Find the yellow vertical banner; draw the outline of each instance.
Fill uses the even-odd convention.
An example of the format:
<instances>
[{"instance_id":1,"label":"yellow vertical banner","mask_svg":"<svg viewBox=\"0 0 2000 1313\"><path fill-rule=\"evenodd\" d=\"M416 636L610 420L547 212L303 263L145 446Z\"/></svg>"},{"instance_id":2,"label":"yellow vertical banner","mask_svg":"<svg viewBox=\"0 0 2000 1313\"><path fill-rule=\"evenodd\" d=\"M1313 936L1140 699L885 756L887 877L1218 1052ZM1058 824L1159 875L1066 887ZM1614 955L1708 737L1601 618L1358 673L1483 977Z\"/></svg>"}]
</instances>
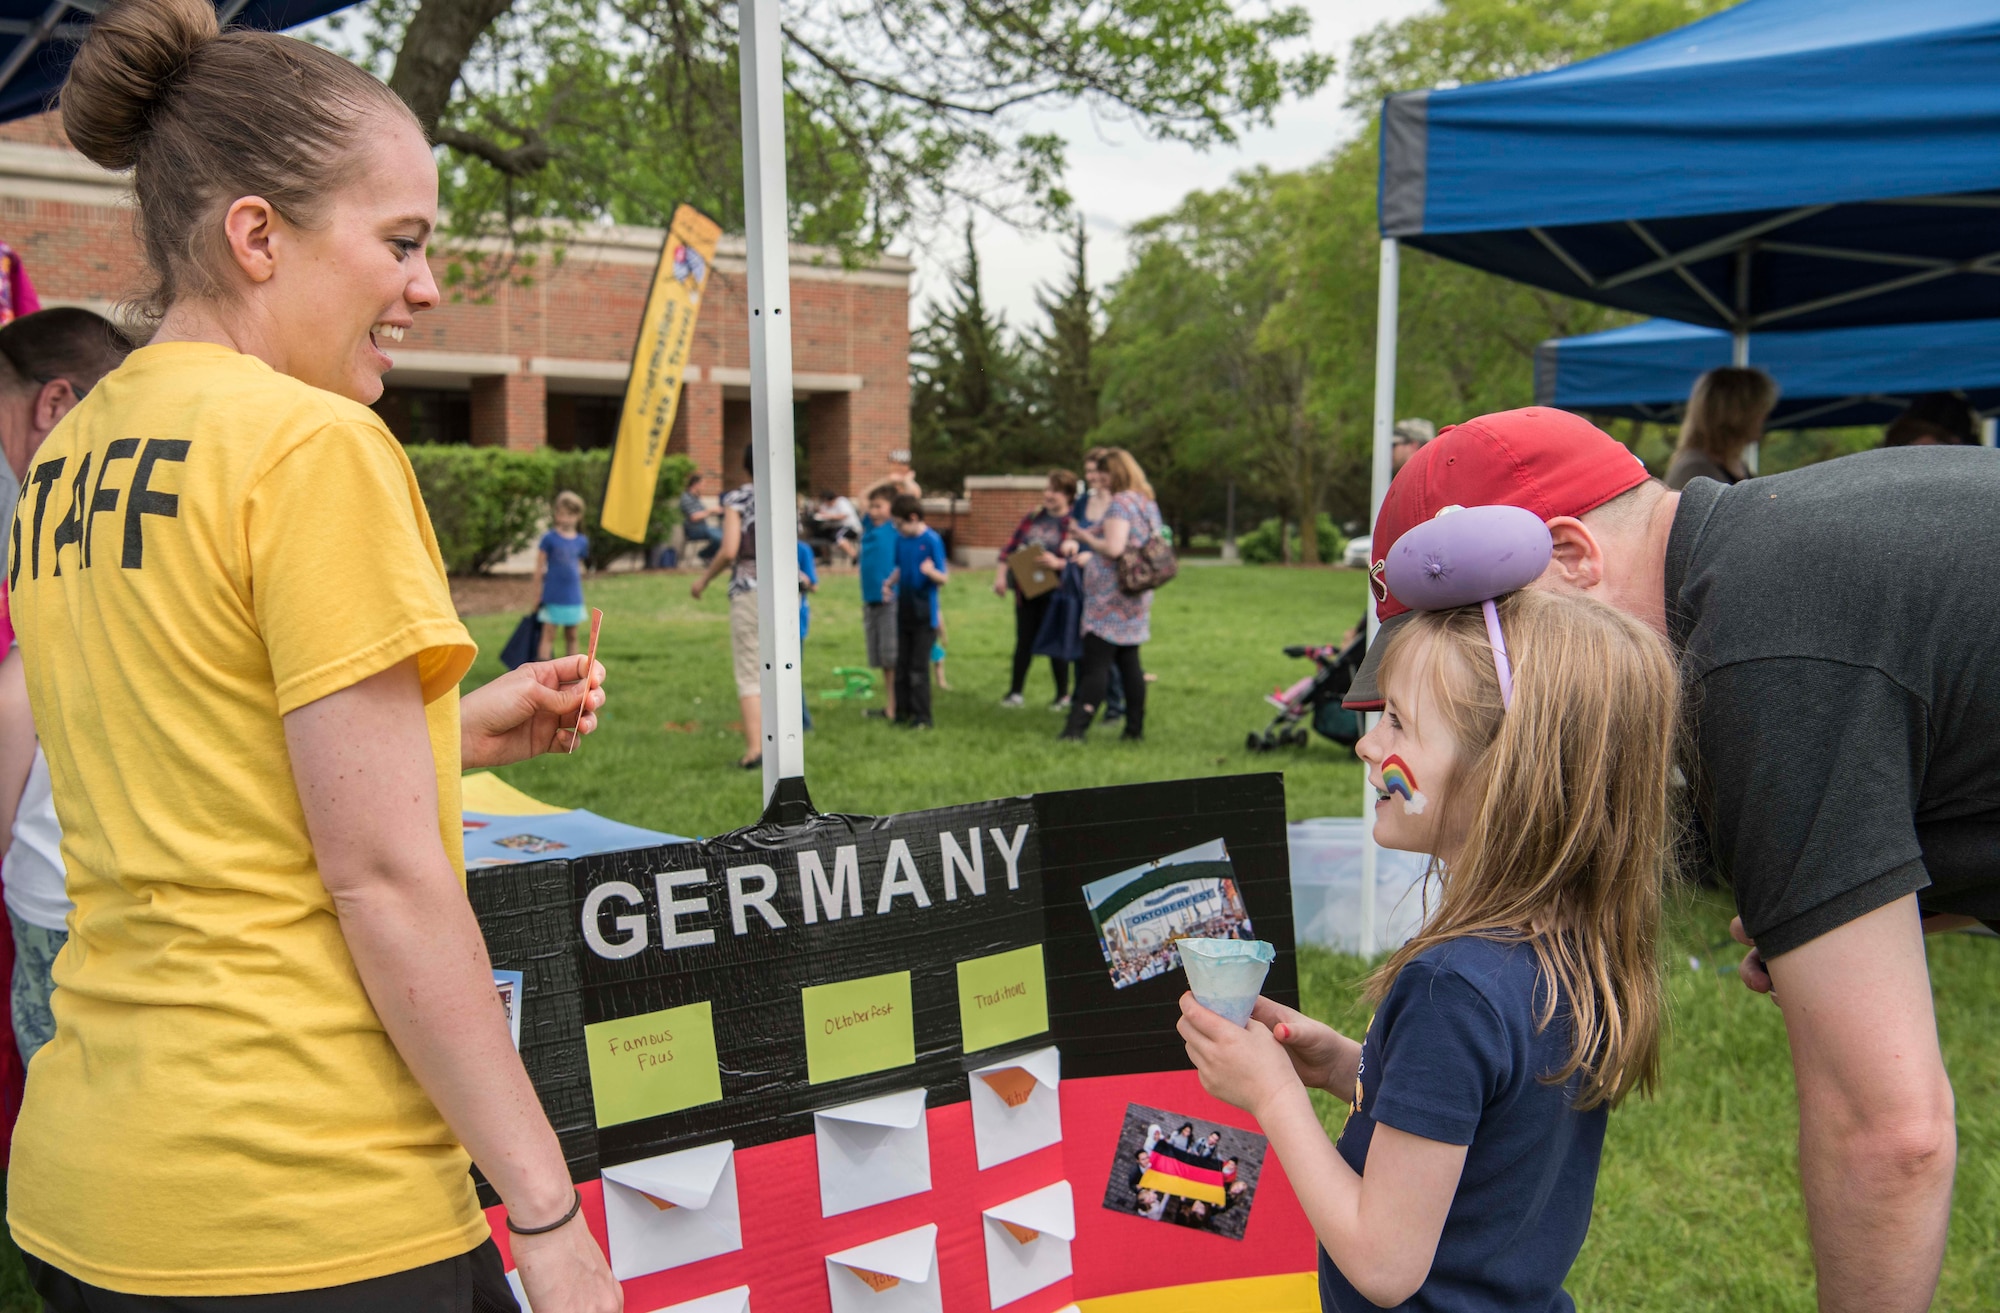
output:
<instances>
[{"instance_id":1,"label":"yellow vertical banner","mask_svg":"<svg viewBox=\"0 0 2000 1313\"><path fill-rule=\"evenodd\" d=\"M635 542L644 542L660 468L679 403L683 376L691 350L693 332L721 227L691 206L680 205L674 213L642 317L626 391L600 521L606 531Z\"/></svg>"}]
</instances>

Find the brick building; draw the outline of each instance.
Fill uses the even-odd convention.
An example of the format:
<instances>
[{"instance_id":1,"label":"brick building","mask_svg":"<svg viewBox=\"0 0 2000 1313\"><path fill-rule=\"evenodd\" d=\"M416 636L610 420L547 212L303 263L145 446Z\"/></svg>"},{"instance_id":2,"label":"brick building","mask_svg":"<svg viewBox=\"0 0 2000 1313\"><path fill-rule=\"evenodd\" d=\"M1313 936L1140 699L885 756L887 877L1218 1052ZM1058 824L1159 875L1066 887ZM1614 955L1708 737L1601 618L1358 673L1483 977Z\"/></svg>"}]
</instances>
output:
<instances>
[{"instance_id":1,"label":"brick building","mask_svg":"<svg viewBox=\"0 0 2000 1313\"><path fill-rule=\"evenodd\" d=\"M405 442L465 442L525 448L606 446L613 440L635 334L664 233L656 228L591 227L526 279L502 283L482 300L455 299L424 315L391 355L397 361L377 410ZM886 474L893 452L906 460L909 441L909 261L890 256L851 268L835 252L795 245L791 253L795 418L802 451L801 484L857 494ZM101 170L68 147L55 114L0 126L0 238L18 249L45 305L78 304L106 313L144 285L125 179ZM750 438L748 337L743 240L726 236L718 249L669 450L690 454L707 477L710 495L741 480L741 455Z\"/></svg>"}]
</instances>

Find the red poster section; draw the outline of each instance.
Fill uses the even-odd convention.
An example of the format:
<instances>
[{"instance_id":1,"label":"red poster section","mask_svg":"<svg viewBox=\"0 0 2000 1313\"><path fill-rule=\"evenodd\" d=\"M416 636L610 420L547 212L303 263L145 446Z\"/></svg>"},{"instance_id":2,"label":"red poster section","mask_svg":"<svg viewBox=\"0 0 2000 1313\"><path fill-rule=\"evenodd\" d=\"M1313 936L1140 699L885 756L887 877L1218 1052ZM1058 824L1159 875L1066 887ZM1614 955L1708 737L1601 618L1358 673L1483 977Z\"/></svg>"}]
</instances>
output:
<instances>
[{"instance_id":1,"label":"red poster section","mask_svg":"<svg viewBox=\"0 0 2000 1313\"><path fill-rule=\"evenodd\" d=\"M1171 1110L1199 1121L1255 1129L1250 1117L1204 1094L1192 1070L1061 1082L1062 1142L981 1172L976 1165L970 1104L961 1102L928 1111L932 1188L927 1192L831 1218L822 1217L814 1140L805 1136L744 1150L735 1155L744 1247L741 1251L624 1282L627 1313L649 1313L703 1296L747 1285L753 1313L830 1313L825 1256L934 1222L938 1227L938 1274L945 1313L987 1313L989 1302L983 1210L1066 1179L1075 1199L1076 1237L1071 1246L1073 1276L1002 1306L1006 1313L1054 1313L1080 1301L1188 1285L1310 1272L1315 1262L1315 1239L1274 1153L1266 1156L1243 1241L1143 1219L1102 1207L1127 1107L1132 1102ZM585 1215L601 1246L606 1242L601 1182L584 1185ZM488 1212L504 1256L508 1252L502 1209Z\"/></svg>"}]
</instances>

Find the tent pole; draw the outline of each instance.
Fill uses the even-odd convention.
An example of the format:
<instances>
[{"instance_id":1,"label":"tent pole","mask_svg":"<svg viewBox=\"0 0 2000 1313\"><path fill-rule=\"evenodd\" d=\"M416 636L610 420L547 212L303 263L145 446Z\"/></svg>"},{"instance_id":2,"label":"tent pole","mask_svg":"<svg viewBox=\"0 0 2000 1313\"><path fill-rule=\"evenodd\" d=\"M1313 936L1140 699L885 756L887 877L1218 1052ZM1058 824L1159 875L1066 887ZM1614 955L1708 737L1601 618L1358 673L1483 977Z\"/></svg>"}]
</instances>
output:
<instances>
[{"instance_id":1,"label":"tent pole","mask_svg":"<svg viewBox=\"0 0 2000 1313\"><path fill-rule=\"evenodd\" d=\"M1732 357L1731 362L1734 367L1745 368L1749 366L1749 335L1747 330L1739 329L1732 334ZM1760 442L1751 442L1744 451L1744 461L1751 475L1758 474Z\"/></svg>"},{"instance_id":2,"label":"tent pole","mask_svg":"<svg viewBox=\"0 0 2000 1313\"><path fill-rule=\"evenodd\" d=\"M797 530L787 216L781 38L778 0L742 0L739 17L751 380L752 441L756 505L758 635L761 670L763 783L767 819L803 820L808 811L803 780L801 656L798 623Z\"/></svg>"},{"instance_id":3,"label":"tent pole","mask_svg":"<svg viewBox=\"0 0 2000 1313\"><path fill-rule=\"evenodd\" d=\"M1391 450L1395 417L1400 271L1398 242L1393 237L1381 240L1378 279L1378 314L1369 524L1372 533L1393 472ZM1363 834L1361 873L1359 950L1364 959L1376 953L1376 900L1379 851L1373 837L1375 810L1364 780L1362 804ZM1379 625L1371 587L1364 619L1370 645L1377 640ZM1372 729L1376 719L1375 713L1364 713L1363 724ZM1371 543L1371 558L1388 545Z\"/></svg>"}]
</instances>

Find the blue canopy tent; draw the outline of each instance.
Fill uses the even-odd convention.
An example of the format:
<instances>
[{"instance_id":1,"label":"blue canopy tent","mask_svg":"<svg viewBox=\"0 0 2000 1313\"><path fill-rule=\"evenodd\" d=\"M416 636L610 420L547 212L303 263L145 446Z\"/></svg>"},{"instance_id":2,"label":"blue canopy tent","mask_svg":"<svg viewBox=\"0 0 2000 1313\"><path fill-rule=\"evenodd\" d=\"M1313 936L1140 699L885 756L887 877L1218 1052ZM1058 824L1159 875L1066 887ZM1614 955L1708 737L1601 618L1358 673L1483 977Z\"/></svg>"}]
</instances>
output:
<instances>
[{"instance_id":1,"label":"blue canopy tent","mask_svg":"<svg viewBox=\"0 0 2000 1313\"><path fill-rule=\"evenodd\" d=\"M1746 362L1751 331L2000 318L2000 81L2000 0L1746 0L1732 9L1648 42L1548 73L1485 84L1407 93L1388 98L1382 112L1379 217L1382 234L1371 508L1378 508L1388 486L1394 404L1399 243L1571 296L1729 331L1736 363Z\"/></svg>"},{"instance_id":2,"label":"blue canopy tent","mask_svg":"<svg viewBox=\"0 0 2000 1313\"><path fill-rule=\"evenodd\" d=\"M1917 395L1929 392L1960 392L1982 417L2000 412L2000 320L1969 321L1751 335L1748 354L1780 384L1781 397L1766 426L1770 430L1888 423ZM1691 386L1702 372L1732 362L1732 336L1720 330L1658 319L1600 333L1546 341L1535 350L1535 402L1568 410L1662 422L1678 422Z\"/></svg>"},{"instance_id":3,"label":"blue canopy tent","mask_svg":"<svg viewBox=\"0 0 2000 1313\"><path fill-rule=\"evenodd\" d=\"M45 111L64 80L73 53L105 0L0 0L0 121L9 121ZM276 31L292 27L347 7L355 0L217 0L218 15L223 23Z\"/></svg>"}]
</instances>

